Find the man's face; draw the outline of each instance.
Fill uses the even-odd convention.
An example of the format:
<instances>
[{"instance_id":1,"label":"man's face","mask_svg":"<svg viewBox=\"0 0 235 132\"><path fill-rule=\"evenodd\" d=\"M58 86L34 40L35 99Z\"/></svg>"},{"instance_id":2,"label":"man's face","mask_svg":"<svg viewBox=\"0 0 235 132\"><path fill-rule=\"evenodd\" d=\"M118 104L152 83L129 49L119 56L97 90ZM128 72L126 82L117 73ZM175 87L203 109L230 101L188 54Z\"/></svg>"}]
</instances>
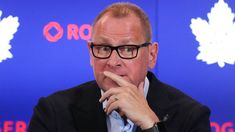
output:
<instances>
[{"instance_id":1,"label":"man's face","mask_svg":"<svg viewBox=\"0 0 235 132\"><path fill-rule=\"evenodd\" d=\"M122 59L114 49L109 58L105 59L100 59L96 58L92 55L91 48L90 49L90 62L93 68L94 74L97 82L100 88L101 88L105 91L111 88L118 87L116 83L110 79L104 76L103 71L109 71L120 76L124 79L137 86L138 86L140 82L144 81L144 79L147 73L147 68L153 68L156 62L157 47L156 43L147 47L139 48L137 57L132 59ZM93 32L92 41L96 44L101 44L105 43L111 46L117 46L130 44L139 45L145 43L145 36L143 35L143 31L139 20L136 16L132 15L127 17L121 18L116 18L106 15L98 21L94 27ZM90 47L90 42L88 46Z\"/></svg>"}]
</instances>

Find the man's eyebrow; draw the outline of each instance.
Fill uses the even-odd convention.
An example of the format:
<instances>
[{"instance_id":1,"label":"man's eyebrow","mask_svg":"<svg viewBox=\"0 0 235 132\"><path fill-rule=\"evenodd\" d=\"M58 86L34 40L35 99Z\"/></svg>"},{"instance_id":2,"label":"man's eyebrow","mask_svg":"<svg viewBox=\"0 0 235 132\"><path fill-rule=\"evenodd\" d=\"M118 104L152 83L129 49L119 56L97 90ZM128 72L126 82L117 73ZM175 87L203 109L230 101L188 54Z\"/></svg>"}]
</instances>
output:
<instances>
[{"instance_id":1,"label":"man's eyebrow","mask_svg":"<svg viewBox=\"0 0 235 132\"><path fill-rule=\"evenodd\" d=\"M122 39L124 40L120 41L120 44L134 44L134 42L130 39Z\"/></svg>"},{"instance_id":2,"label":"man's eyebrow","mask_svg":"<svg viewBox=\"0 0 235 132\"><path fill-rule=\"evenodd\" d=\"M96 43L110 43L110 40L108 38L102 37L100 37L96 39Z\"/></svg>"},{"instance_id":3,"label":"man's eyebrow","mask_svg":"<svg viewBox=\"0 0 235 132\"><path fill-rule=\"evenodd\" d=\"M111 40L109 38L100 36L101 37L97 38L95 42L98 43L103 43L112 44ZM125 39L123 39L119 41L119 44L138 44L138 42L136 42L129 38Z\"/></svg>"}]
</instances>

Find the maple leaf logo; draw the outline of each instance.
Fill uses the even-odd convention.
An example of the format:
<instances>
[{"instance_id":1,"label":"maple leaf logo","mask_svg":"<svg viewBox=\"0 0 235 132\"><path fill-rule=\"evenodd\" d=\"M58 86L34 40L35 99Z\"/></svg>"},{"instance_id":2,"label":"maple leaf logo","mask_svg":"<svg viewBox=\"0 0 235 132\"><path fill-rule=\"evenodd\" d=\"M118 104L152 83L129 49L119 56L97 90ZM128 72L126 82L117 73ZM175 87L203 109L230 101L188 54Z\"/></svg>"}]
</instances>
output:
<instances>
[{"instance_id":1,"label":"maple leaf logo","mask_svg":"<svg viewBox=\"0 0 235 132\"><path fill-rule=\"evenodd\" d=\"M2 13L1 9L0 11L0 63L4 60L6 60L8 58L12 58L13 56L9 50L11 49L10 40L14 39L13 38L13 36L17 31L17 29L19 26L20 25L18 21L18 17L15 17L11 16L11 15L6 18L1 19Z\"/></svg>"},{"instance_id":2,"label":"maple leaf logo","mask_svg":"<svg viewBox=\"0 0 235 132\"><path fill-rule=\"evenodd\" d=\"M235 62L235 23L233 22L235 14L232 11L228 4L223 1L225 0L220 0L211 8L211 12L207 14L209 21L204 20L200 18L195 19L191 19L190 29L191 28L192 29L192 33L196 36L196 40L200 43L199 44L198 50L201 52L197 55L196 59L208 63L206 64L211 64L218 63L219 67L223 68L225 65L225 63L230 64L234 64Z\"/></svg>"}]
</instances>

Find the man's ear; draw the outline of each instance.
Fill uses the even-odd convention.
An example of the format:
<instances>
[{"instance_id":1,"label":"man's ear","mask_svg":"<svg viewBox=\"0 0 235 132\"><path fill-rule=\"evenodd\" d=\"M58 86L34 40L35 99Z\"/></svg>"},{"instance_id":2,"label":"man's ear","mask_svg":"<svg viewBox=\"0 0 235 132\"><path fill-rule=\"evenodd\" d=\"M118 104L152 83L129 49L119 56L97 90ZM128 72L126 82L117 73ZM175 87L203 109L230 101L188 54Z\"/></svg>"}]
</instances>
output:
<instances>
[{"instance_id":1,"label":"man's ear","mask_svg":"<svg viewBox=\"0 0 235 132\"><path fill-rule=\"evenodd\" d=\"M150 45L149 46L149 61L148 66L150 69L154 68L154 67L156 64L158 53L158 44L159 43L155 42Z\"/></svg>"},{"instance_id":2,"label":"man's ear","mask_svg":"<svg viewBox=\"0 0 235 132\"><path fill-rule=\"evenodd\" d=\"M91 41L87 41L89 42L87 43L90 57L90 65L93 66L93 60L94 62L93 58L91 46Z\"/></svg>"}]
</instances>

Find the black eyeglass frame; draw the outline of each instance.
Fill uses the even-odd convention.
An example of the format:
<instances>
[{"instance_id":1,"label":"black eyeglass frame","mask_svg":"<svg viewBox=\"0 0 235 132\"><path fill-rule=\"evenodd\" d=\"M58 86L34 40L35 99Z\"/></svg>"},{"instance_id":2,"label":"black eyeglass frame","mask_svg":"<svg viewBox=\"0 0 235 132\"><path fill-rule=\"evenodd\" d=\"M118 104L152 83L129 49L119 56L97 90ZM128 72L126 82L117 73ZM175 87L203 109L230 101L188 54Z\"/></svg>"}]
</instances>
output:
<instances>
[{"instance_id":1,"label":"black eyeglass frame","mask_svg":"<svg viewBox=\"0 0 235 132\"><path fill-rule=\"evenodd\" d=\"M142 44L138 45L130 44L126 45L116 46L114 47L109 45L103 44L96 44L93 42L91 42L90 47L92 50L92 52L93 56L99 59L108 59L112 54L113 50L117 50L116 51L118 54L120 58L125 59L132 59L136 58L138 54L139 48L144 47L146 47L150 45L151 44L150 42L146 42ZM120 47L124 47L126 46L135 46L137 51L135 56L129 58L123 57L121 56L118 50ZM110 54L108 55L110 56L104 57L100 57L96 56L93 50L93 46L94 47L97 46L102 46L109 47L111 50Z\"/></svg>"}]
</instances>

